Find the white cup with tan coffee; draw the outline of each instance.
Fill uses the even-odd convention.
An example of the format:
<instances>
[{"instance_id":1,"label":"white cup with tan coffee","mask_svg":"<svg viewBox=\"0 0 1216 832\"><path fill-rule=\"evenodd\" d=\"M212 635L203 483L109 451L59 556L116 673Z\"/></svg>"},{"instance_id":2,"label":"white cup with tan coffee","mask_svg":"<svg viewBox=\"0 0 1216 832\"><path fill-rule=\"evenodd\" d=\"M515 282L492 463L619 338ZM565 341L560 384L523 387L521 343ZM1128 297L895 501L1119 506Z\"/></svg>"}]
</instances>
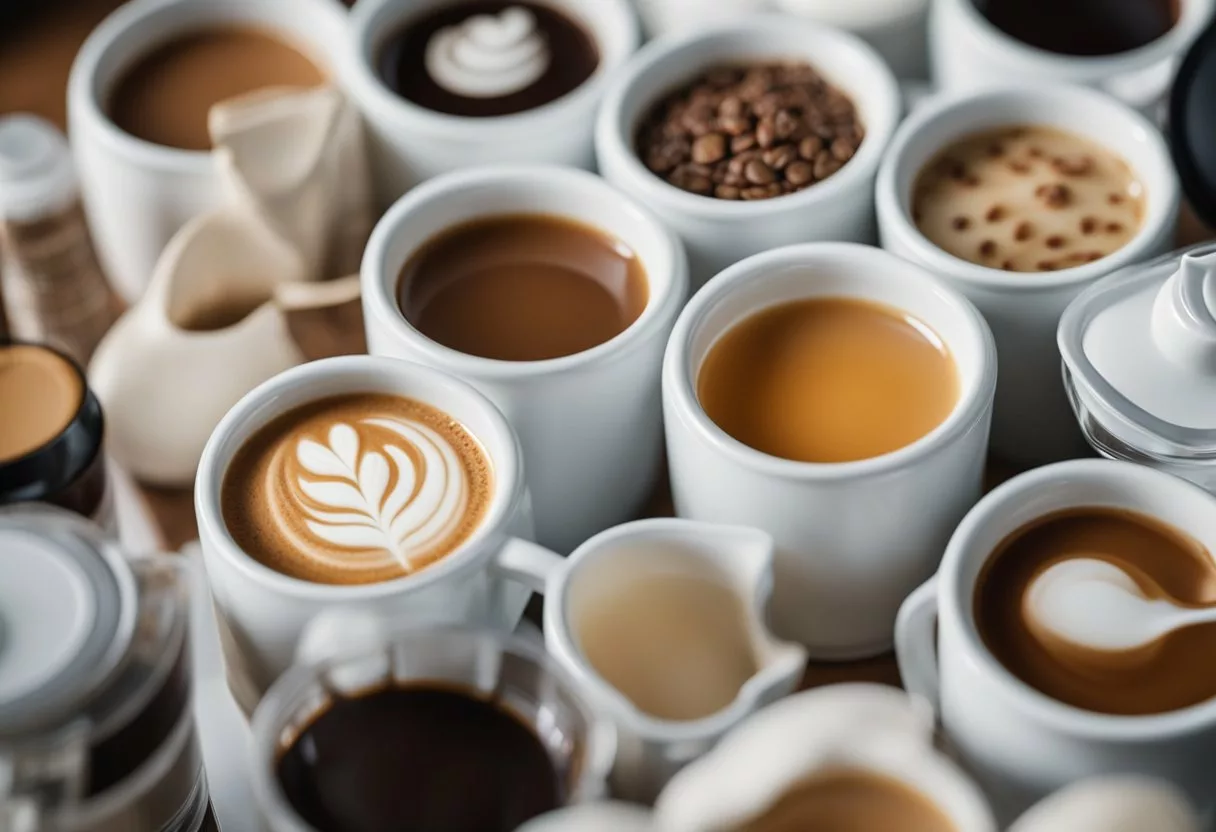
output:
<instances>
[{"instance_id":1,"label":"white cup with tan coffee","mask_svg":"<svg viewBox=\"0 0 1216 832\"><path fill-rule=\"evenodd\" d=\"M1023 474L992 492L969 513L952 538L937 576L915 592L901 609L896 630L897 655L905 687L934 701L950 744L988 792L1006 822L1049 793L1082 778L1110 774L1139 774L1167 780L1183 791L1209 823L1216 817L1216 801L1211 788L1212 760L1216 750L1216 675L1210 658L1216 645L1216 559L1216 499L1196 486L1162 472L1124 462L1085 460L1060 463Z\"/></svg>"},{"instance_id":2,"label":"white cup with tan coffee","mask_svg":"<svg viewBox=\"0 0 1216 832\"><path fill-rule=\"evenodd\" d=\"M491 564L532 534L531 508L516 436L498 410L468 385L442 373L404 361L358 356L323 360L294 368L261 385L238 403L217 427L203 454L196 483L195 504L205 564L218 612L231 634L229 668L238 663L257 697L290 665L302 634L321 613L347 610L374 615L396 624L469 624L510 630L518 621L529 591L504 582Z\"/></svg>"},{"instance_id":3,"label":"white cup with tan coffee","mask_svg":"<svg viewBox=\"0 0 1216 832\"><path fill-rule=\"evenodd\" d=\"M416 361L466 379L501 409L519 435L535 507L538 542L565 554L599 531L637 517L654 490L661 464L662 440L659 377L664 346L688 291L687 262L679 240L655 216L588 172L549 166L495 166L447 174L413 189L382 218L369 241L362 267L362 297L369 352Z\"/></svg>"},{"instance_id":4,"label":"white cup with tan coffee","mask_svg":"<svg viewBox=\"0 0 1216 832\"><path fill-rule=\"evenodd\" d=\"M669 343L664 365L663 392L668 454L676 512L680 517L758 527L776 539L773 631L807 646L812 656L825 659L856 658L889 650L896 612L906 595L935 570L955 525L980 497L997 366L992 336L979 313L967 300L920 268L871 246L824 243L790 247L749 258L712 279L686 306Z\"/></svg>"},{"instance_id":5,"label":"white cup with tan coffee","mask_svg":"<svg viewBox=\"0 0 1216 832\"><path fill-rule=\"evenodd\" d=\"M139 298L167 241L186 221L220 206L224 194L217 164L212 155L208 116L211 106L223 100L270 87L312 87L334 77L346 24L346 11L337 0L135 0L120 7L95 29L76 56L68 86L68 119L85 208L103 266L127 301Z\"/></svg>"}]
</instances>

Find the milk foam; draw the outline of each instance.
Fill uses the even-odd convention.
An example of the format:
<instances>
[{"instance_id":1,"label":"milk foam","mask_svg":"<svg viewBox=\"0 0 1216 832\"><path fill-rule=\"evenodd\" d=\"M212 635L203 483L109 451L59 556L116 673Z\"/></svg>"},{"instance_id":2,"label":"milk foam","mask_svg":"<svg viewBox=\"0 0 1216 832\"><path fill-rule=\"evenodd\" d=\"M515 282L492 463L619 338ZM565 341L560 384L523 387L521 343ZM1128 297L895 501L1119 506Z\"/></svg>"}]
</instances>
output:
<instances>
[{"instance_id":1,"label":"milk foam","mask_svg":"<svg viewBox=\"0 0 1216 832\"><path fill-rule=\"evenodd\" d=\"M1044 571L1029 588L1024 601L1027 613L1032 622L1050 631L1056 636L1079 646L1102 651L1125 651L1150 643L1162 634L1154 624L1177 607L1167 600L1156 600L1148 597L1128 572L1107 561L1084 557L1060 562Z\"/></svg>"},{"instance_id":2,"label":"milk foam","mask_svg":"<svg viewBox=\"0 0 1216 832\"><path fill-rule=\"evenodd\" d=\"M470 482L457 450L444 436L422 422L395 416L333 423L323 443L305 437L285 444L265 471L264 488L279 531L290 540L299 557L312 561L318 566L340 570L356 564L363 569L397 566L409 574L435 559L462 524L468 509Z\"/></svg>"},{"instance_id":3,"label":"milk foam","mask_svg":"<svg viewBox=\"0 0 1216 832\"><path fill-rule=\"evenodd\" d=\"M523 7L510 7L496 15L476 15L458 25L439 30L427 44L425 60L427 71L436 84L451 93L472 98L498 98L522 91L538 81L548 70L551 58L548 46L532 13Z\"/></svg>"}]
</instances>

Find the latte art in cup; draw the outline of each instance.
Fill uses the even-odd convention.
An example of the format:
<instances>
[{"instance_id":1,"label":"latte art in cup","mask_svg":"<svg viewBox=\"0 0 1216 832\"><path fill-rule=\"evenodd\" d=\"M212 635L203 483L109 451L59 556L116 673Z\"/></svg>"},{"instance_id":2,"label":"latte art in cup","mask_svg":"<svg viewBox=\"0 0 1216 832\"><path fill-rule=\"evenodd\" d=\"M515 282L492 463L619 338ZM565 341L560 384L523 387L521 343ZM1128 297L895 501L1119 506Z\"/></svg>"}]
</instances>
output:
<instances>
[{"instance_id":1,"label":"latte art in cup","mask_svg":"<svg viewBox=\"0 0 1216 832\"><path fill-rule=\"evenodd\" d=\"M361 394L322 400L285 414L255 434L237 453L225 477L222 498L225 523L237 543L256 560L286 575L320 583L355 584L388 580L417 572L459 547L481 523L493 484L489 461L477 441L457 420L421 402L389 395Z\"/></svg>"}]
</instances>

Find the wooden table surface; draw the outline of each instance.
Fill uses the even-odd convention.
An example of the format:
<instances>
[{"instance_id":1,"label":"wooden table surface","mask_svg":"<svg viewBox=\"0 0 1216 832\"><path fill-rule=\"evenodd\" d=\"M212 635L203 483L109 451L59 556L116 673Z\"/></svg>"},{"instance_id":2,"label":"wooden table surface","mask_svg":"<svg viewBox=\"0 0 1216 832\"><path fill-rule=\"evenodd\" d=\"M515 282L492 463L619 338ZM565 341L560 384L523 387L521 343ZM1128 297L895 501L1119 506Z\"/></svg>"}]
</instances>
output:
<instances>
[{"instance_id":1,"label":"wooden table surface","mask_svg":"<svg viewBox=\"0 0 1216 832\"><path fill-rule=\"evenodd\" d=\"M66 105L66 85L72 58L91 29L123 0L56 0L47 10L35 13L20 25L6 25L0 35L0 114L23 111L39 114L64 128ZM292 330L310 360L336 354L364 352L362 321L357 302L328 312L299 315L291 320ZM159 525L166 546L173 551L198 536L190 492L143 488L144 496ZM833 664L815 663L809 666L805 682L809 687L845 681L872 681L898 685L899 681L893 658L889 655L861 662ZM1179 226L1179 245L1215 237L1187 210ZM670 513L670 500L663 485L652 501L651 514Z\"/></svg>"}]
</instances>

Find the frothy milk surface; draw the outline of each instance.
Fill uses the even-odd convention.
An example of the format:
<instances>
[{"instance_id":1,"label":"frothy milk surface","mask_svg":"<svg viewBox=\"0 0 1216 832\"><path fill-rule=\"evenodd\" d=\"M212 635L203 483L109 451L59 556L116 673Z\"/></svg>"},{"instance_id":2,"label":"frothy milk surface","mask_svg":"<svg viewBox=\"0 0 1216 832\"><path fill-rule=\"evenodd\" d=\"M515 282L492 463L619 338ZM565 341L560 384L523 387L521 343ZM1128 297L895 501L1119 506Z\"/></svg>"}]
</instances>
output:
<instances>
[{"instance_id":1,"label":"frothy milk surface","mask_svg":"<svg viewBox=\"0 0 1216 832\"><path fill-rule=\"evenodd\" d=\"M897 832L960 832L947 816L927 798L904 783L879 772L841 768L820 772L792 787L764 814L739 828L739 832Z\"/></svg>"},{"instance_id":2,"label":"frothy milk surface","mask_svg":"<svg viewBox=\"0 0 1216 832\"><path fill-rule=\"evenodd\" d=\"M0 411L0 463L16 459L49 443L69 425L84 399L84 387L79 373L71 363L53 351L32 345L15 344L0 347Z\"/></svg>"},{"instance_id":3,"label":"frothy milk surface","mask_svg":"<svg viewBox=\"0 0 1216 832\"><path fill-rule=\"evenodd\" d=\"M966 137L943 149L919 174L913 190L912 215L920 231L935 245L956 257L987 267L1016 272L1047 272L1080 266L1100 259L1124 247L1140 231L1145 209L1145 190L1125 160L1089 139L1053 128L1040 126L1013 126Z\"/></svg>"},{"instance_id":4,"label":"frothy milk surface","mask_svg":"<svg viewBox=\"0 0 1216 832\"><path fill-rule=\"evenodd\" d=\"M795 461L833 463L867 459L895 451L930 433L950 415L959 397L958 371L947 347L929 326L896 309L881 304L849 298L813 298L776 305L749 316L726 332L712 347L697 375L698 398L708 417L733 438L763 453Z\"/></svg>"},{"instance_id":5,"label":"frothy milk surface","mask_svg":"<svg viewBox=\"0 0 1216 832\"><path fill-rule=\"evenodd\" d=\"M597 593L575 611L575 630L582 653L597 672L642 711L657 718L671 720L694 720L709 716L728 706L759 668L750 641L745 605L732 589L712 579L685 573L655 573L615 582L611 590Z\"/></svg>"},{"instance_id":6,"label":"frothy milk surface","mask_svg":"<svg viewBox=\"0 0 1216 832\"><path fill-rule=\"evenodd\" d=\"M260 430L236 453L225 475L222 490L223 515L230 534L248 554L279 572L305 580L334 584L372 583L417 572L457 548L475 531L486 513L492 489L491 463L475 438L457 420L422 402L390 395L360 394L321 400L285 414Z\"/></svg>"},{"instance_id":7,"label":"frothy milk surface","mask_svg":"<svg viewBox=\"0 0 1216 832\"><path fill-rule=\"evenodd\" d=\"M1119 634L1096 634L1088 644L1059 635L1062 612L1057 603L1043 601L1044 575L1071 561L1083 566L1096 561L1108 564L1147 600L1166 600L1180 607L1208 607L1216 604L1216 567L1209 552L1197 541L1151 517L1114 509L1084 508L1049 515L1015 532L998 546L978 578L973 614L985 645L1009 671L1034 688L1066 704L1101 713L1131 715L1165 713L1216 698L1216 665L1210 659L1216 649L1216 624L1197 624L1127 649L1111 649Z\"/></svg>"}]
</instances>

